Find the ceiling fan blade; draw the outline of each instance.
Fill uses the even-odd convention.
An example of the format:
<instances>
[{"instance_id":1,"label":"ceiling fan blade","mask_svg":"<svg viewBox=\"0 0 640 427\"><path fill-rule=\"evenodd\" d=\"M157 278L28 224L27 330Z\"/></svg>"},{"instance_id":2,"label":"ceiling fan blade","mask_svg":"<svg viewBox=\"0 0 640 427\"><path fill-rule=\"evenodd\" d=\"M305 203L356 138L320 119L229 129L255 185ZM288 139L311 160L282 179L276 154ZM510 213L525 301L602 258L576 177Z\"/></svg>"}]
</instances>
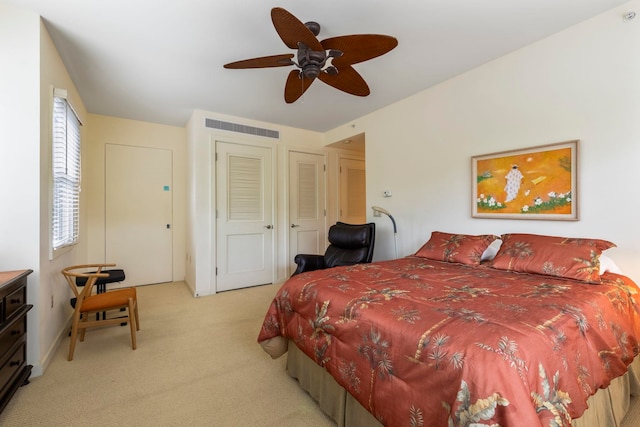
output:
<instances>
[{"instance_id":1,"label":"ceiling fan blade","mask_svg":"<svg viewBox=\"0 0 640 427\"><path fill-rule=\"evenodd\" d=\"M363 62L387 53L398 45L397 39L391 36L372 34L359 34L353 35L339 36L323 40L321 43L325 50L333 49L342 51L343 55L334 59L332 63L338 67Z\"/></svg>"},{"instance_id":2,"label":"ceiling fan blade","mask_svg":"<svg viewBox=\"0 0 640 427\"><path fill-rule=\"evenodd\" d=\"M292 49L298 49L298 43L302 42L312 50L320 51L323 50L322 45L311 31L299 20L293 15L284 9L277 7L271 10L271 16L273 24L277 32L285 44Z\"/></svg>"},{"instance_id":3,"label":"ceiling fan blade","mask_svg":"<svg viewBox=\"0 0 640 427\"><path fill-rule=\"evenodd\" d=\"M292 70L289 74L286 83L284 96L286 103L292 103L299 99L309 87L315 79L303 78L300 77L301 75L299 70Z\"/></svg>"},{"instance_id":4,"label":"ceiling fan blade","mask_svg":"<svg viewBox=\"0 0 640 427\"><path fill-rule=\"evenodd\" d=\"M273 67L277 67L293 65L291 58L293 58L294 54L283 54L279 55L275 55L255 58L233 62L224 65L224 68L231 69L263 68Z\"/></svg>"},{"instance_id":5,"label":"ceiling fan blade","mask_svg":"<svg viewBox=\"0 0 640 427\"><path fill-rule=\"evenodd\" d=\"M325 83L335 88L350 94L358 96L366 96L370 94L370 90L366 82L356 70L349 65L339 68L338 74L332 75L322 72L318 78Z\"/></svg>"}]
</instances>

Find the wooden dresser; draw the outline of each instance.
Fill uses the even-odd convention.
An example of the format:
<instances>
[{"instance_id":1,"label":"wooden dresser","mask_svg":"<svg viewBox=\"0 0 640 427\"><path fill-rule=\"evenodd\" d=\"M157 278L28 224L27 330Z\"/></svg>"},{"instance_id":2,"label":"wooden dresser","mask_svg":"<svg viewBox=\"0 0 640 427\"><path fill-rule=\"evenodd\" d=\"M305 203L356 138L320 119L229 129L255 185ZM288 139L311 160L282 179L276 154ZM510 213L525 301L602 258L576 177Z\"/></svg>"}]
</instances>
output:
<instances>
[{"instance_id":1,"label":"wooden dresser","mask_svg":"<svg viewBox=\"0 0 640 427\"><path fill-rule=\"evenodd\" d=\"M4 409L19 387L28 383L33 365L26 365L27 327L27 313L33 306L26 304L27 296L27 277L33 270L12 271L0 272L0 412Z\"/></svg>"}]
</instances>

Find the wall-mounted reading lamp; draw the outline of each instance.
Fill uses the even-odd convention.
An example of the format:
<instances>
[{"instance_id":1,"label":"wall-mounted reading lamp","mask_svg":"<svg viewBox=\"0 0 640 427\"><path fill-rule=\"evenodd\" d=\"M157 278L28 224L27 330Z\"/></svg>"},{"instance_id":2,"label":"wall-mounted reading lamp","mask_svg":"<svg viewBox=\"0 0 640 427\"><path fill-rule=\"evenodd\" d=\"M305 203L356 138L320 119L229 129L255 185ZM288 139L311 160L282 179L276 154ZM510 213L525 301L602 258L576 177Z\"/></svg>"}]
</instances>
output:
<instances>
[{"instance_id":1,"label":"wall-mounted reading lamp","mask_svg":"<svg viewBox=\"0 0 640 427\"><path fill-rule=\"evenodd\" d=\"M372 206L372 209L374 213L374 216L380 216L380 214L383 214L387 216L391 219L393 225L394 233L394 239L395 255L396 259L398 258L397 237L397 229L396 222L394 218L388 211L383 208L376 206Z\"/></svg>"}]
</instances>

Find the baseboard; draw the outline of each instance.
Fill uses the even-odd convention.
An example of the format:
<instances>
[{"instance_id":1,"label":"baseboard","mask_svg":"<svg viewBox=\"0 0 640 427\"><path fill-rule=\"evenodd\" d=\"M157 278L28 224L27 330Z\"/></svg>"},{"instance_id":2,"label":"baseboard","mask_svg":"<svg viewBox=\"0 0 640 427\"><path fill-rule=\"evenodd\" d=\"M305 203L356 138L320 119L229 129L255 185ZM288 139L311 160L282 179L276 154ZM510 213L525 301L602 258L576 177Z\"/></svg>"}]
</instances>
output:
<instances>
[{"instance_id":1,"label":"baseboard","mask_svg":"<svg viewBox=\"0 0 640 427\"><path fill-rule=\"evenodd\" d=\"M194 297L196 297L205 296L200 294L196 291L196 290L194 286L185 278L183 281L186 285L190 292Z\"/></svg>"},{"instance_id":2,"label":"baseboard","mask_svg":"<svg viewBox=\"0 0 640 427\"><path fill-rule=\"evenodd\" d=\"M63 339L67 337L71 327L72 317L72 313L68 318L68 319L64 326L59 332L56 338L51 345L42 360L38 361L33 364L33 368L31 374L31 378L36 377L43 375L47 368L50 364L59 347L62 343Z\"/></svg>"}]
</instances>

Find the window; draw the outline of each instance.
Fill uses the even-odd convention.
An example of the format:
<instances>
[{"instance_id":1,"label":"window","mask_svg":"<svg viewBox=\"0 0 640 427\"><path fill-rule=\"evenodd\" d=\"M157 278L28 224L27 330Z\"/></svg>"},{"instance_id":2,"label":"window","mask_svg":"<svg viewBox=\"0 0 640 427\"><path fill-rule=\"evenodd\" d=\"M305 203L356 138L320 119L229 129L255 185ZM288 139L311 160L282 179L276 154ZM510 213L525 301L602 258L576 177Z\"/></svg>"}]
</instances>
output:
<instances>
[{"instance_id":1,"label":"window","mask_svg":"<svg viewBox=\"0 0 640 427\"><path fill-rule=\"evenodd\" d=\"M52 204L52 247L54 251L63 247L78 243L79 227L79 204L80 182L80 129L81 123L66 98L66 91L55 88L53 102L52 148L53 197Z\"/></svg>"}]
</instances>

